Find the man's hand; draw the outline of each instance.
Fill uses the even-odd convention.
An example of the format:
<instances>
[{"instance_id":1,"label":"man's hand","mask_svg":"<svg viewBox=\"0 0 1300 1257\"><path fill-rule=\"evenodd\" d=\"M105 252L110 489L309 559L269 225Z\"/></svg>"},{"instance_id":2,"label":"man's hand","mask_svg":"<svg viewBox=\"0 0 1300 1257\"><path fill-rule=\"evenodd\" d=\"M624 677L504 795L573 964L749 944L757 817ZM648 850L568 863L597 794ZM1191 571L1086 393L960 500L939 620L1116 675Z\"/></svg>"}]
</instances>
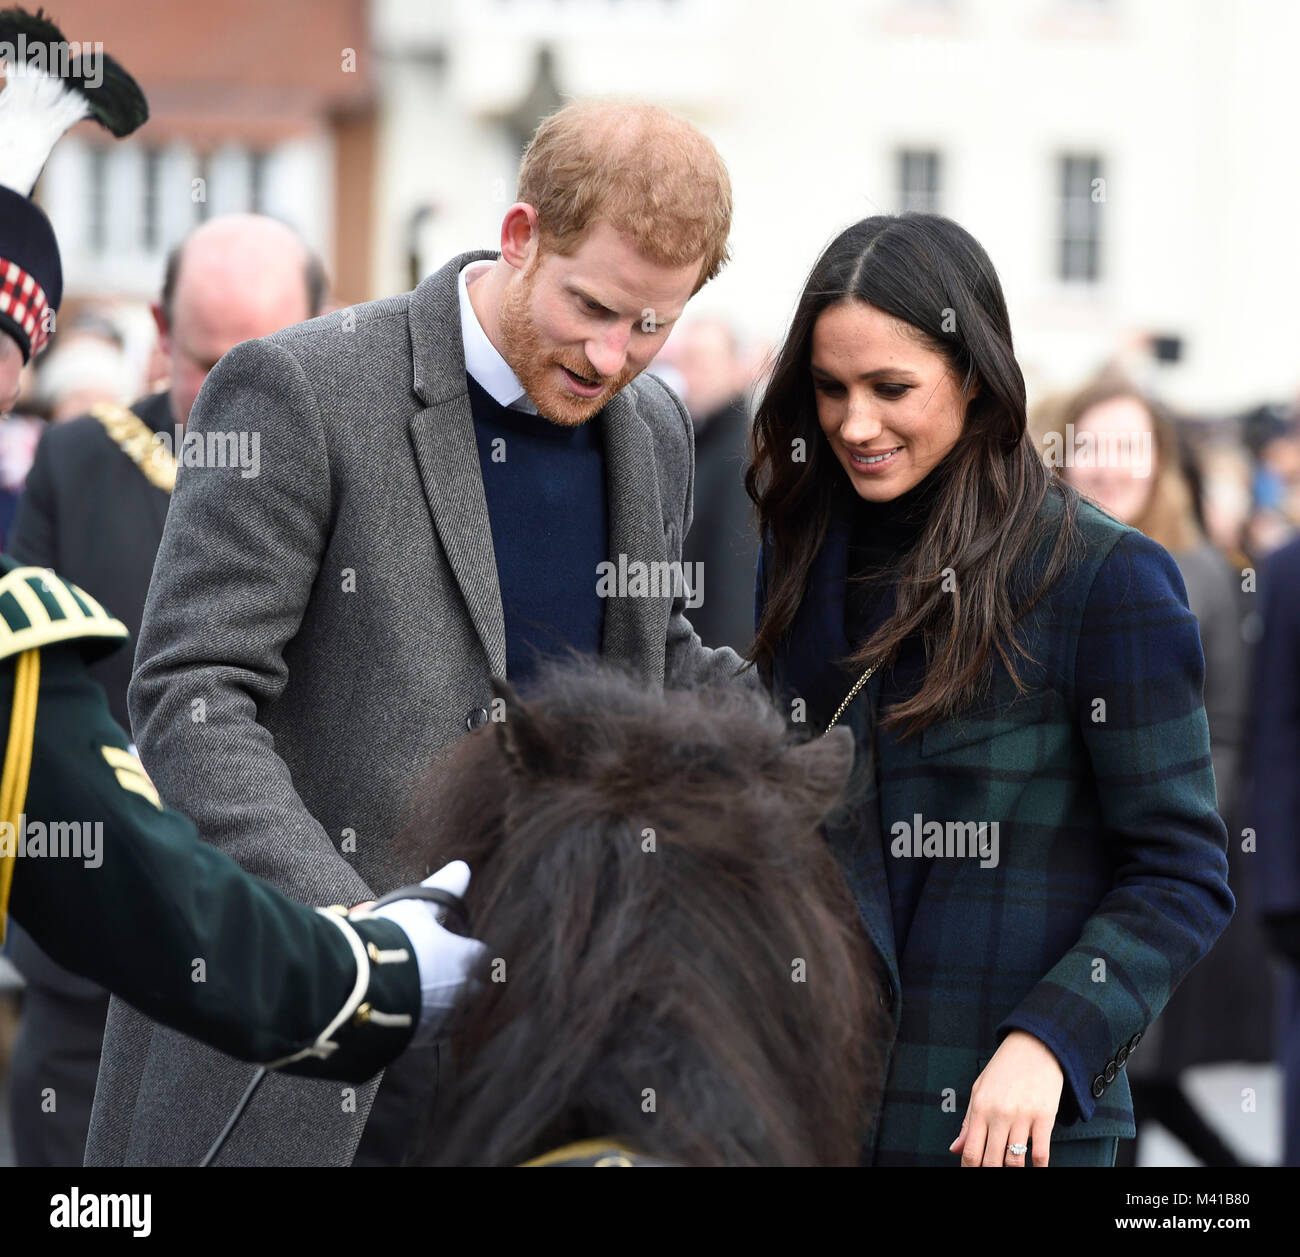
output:
<instances>
[{"instance_id":1,"label":"man's hand","mask_svg":"<svg viewBox=\"0 0 1300 1257\"><path fill-rule=\"evenodd\" d=\"M1011 1030L974 1084L961 1131L949 1151L961 1154L961 1166L1025 1166L1025 1154L1008 1152L1009 1145L1032 1145L1034 1166L1048 1166L1051 1134L1063 1089L1063 1072L1053 1053L1039 1040L1025 1031Z\"/></svg>"}]
</instances>

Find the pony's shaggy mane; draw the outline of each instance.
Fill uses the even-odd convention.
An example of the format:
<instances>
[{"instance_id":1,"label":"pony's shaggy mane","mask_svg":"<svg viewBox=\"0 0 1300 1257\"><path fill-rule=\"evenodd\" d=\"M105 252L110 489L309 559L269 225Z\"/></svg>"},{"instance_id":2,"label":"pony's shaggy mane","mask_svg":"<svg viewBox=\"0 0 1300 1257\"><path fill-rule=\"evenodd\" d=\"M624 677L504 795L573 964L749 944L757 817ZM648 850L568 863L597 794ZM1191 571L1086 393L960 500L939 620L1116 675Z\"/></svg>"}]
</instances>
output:
<instances>
[{"instance_id":1,"label":"pony's shaggy mane","mask_svg":"<svg viewBox=\"0 0 1300 1257\"><path fill-rule=\"evenodd\" d=\"M882 1070L874 965L849 896L817 826L842 793L853 751L848 734L801 744L772 705L736 686L653 694L625 673L590 664L550 666L523 702L498 680L497 721L463 739L422 798L406 841L421 844L431 865L463 857L474 872L467 900L475 935L486 943L491 959L453 1037L454 1077L442 1096L425 1154L440 1164L512 1165L578 1138L617 1138L655 1160L694 1165L853 1164L859 1158L865 1114L878 1096Z\"/></svg>"}]
</instances>

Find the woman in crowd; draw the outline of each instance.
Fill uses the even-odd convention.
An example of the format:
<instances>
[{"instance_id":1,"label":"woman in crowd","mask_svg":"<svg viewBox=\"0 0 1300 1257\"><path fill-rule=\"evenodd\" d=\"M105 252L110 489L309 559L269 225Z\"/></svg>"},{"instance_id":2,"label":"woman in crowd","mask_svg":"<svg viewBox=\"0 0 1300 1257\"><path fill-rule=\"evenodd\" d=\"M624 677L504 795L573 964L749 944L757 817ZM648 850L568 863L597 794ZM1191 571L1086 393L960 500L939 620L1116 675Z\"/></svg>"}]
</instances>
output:
<instances>
[{"instance_id":1,"label":"woman in crowd","mask_svg":"<svg viewBox=\"0 0 1300 1257\"><path fill-rule=\"evenodd\" d=\"M1242 576L1208 540L1199 514L1195 465L1165 411L1122 378L1098 379L1066 402L1059 414L1058 448L1072 455L1061 460L1060 474L1081 493L1170 552L1182 575L1190 608L1197 619L1206 662L1205 702L1220 813L1227 823L1229 880L1238 904L1236 916L1205 961L1180 988L1146 1038L1142 1053L1129 1067L1138 1131L1149 1119L1159 1122L1207 1166L1239 1165L1238 1158L1204 1118L1181 1085L1180 1075L1191 1067L1230 1061L1269 1062L1273 990L1266 945L1251 905L1236 808L1245 720L1248 648L1243 638ZM1137 1141L1120 1149L1120 1162L1132 1161Z\"/></svg>"},{"instance_id":2,"label":"woman in crowd","mask_svg":"<svg viewBox=\"0 0 1300 1257\"><path fill-rule=\"evenodd\" d=\"M933 215L867 218L838 235L812 269L756 419L754 460L746 480L762 529L753 660L794 717L822 730L846 720L857 733L862 790L826 833L887 973L889 1066L884 1096L865 1139L864 1158L874 1164L1109 1165L1134 1129L1125 1063L1179 981L1211 946L1233 912L1201 694L1204 658L1177 569L1165 550L1055 483L1027 435L1024 389L999 280L982 247L958 225Z\"/></svg>"}]
</instances>

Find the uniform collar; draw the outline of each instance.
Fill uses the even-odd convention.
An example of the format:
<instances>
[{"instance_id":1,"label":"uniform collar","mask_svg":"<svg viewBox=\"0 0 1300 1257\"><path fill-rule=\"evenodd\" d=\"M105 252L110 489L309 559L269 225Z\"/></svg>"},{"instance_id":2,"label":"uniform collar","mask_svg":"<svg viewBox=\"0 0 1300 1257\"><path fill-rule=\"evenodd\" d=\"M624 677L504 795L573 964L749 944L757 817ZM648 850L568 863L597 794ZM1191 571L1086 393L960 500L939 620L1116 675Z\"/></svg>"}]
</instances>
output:
<instances>
[{"instance_id":1,"label":"uniform collar","mask_svg":"<svg viewBox=\"0 0 1300 1257\"><path fill-rule=\"evenodd\" d=\"M487 268L493 263L479 260L470 262L460 270L458 278L460 321L467 373L501 406L537 415L537 409L511 368L489 339L474 310L468 294L467 272Z\"/></svg>"}]
</instances>

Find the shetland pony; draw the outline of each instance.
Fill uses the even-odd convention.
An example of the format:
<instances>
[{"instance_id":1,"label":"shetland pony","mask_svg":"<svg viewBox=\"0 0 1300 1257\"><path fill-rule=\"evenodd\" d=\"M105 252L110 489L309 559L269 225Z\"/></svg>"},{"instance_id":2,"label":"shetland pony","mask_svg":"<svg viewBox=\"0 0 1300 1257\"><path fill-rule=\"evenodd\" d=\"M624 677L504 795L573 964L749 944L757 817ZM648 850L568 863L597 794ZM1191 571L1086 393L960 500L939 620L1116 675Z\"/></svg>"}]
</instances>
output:
<instances>
[{"instance_id":1,"label":"shetland pony","mask_svg":"<svg viewBox=\"0 0 1300 1257\"><path fill-rule=\"evenodd\" d=\"M420 801L407 841L422 840L431 866L462 857L473 871L467 901L473 934L489 948L480 987L461 1009L451 1041L453 1066L426 1132L422 1161L448 1165L515 1165L580 1140L609 1141L653 1164L724 1166L856 1164L883 1074L878 977L849 895L818 827L841 797L854 759L851 734L800 742L770 703L735 686L655 693L605 665L550 665L525 700L497 679L494 721L463 739Z\"/></svg>"}]
</instances>

